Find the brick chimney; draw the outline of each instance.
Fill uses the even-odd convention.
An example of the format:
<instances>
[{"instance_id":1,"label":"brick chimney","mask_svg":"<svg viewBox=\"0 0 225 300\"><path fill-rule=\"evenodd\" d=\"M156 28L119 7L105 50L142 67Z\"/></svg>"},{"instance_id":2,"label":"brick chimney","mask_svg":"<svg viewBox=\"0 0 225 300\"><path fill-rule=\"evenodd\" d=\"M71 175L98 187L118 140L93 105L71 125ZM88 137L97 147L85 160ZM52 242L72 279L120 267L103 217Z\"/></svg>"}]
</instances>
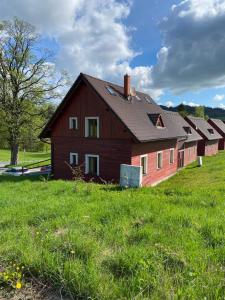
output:
<instances>
[{"instance_id":1,"label":"brick chimney","mask_svg":"<svg viewBox=\"0 0 225 300\"><path fill-rule=\"evenodd\" d=\"M124 77L124 95L127 99L130 95L131 93L131 78L127 73Z\"/></svg>"}]
</instances>

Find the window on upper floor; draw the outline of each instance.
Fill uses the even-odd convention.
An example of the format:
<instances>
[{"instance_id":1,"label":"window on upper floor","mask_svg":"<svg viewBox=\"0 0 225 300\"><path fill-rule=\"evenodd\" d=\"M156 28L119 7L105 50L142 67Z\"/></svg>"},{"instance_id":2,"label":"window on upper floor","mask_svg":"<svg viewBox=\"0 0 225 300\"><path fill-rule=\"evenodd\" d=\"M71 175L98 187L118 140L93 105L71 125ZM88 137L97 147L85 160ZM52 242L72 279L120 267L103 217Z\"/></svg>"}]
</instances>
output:
<instances>
[{"instance_id":1,"label":"window on upper floor","mask_svg":"<svg viewBox=\"0 0 225 300\"><path fill-rule=\"evenodd\" d=\"M147 153L146 155L142 155L140 158L140 163L142 167L142 174L145 175L147 174L147 160L148 158Z\"/></svg>"},{"instance_id":2,"label":"window on upper floor","mask_svg":"<svg viewBox=\"0 0 225 300\"><path fill-rule=\"evenodd\" d=\"M97 117L86 117L85 120L85 137L99 138L99 118Z\"/></svg>"},{"instance_id":3,"label":"window on upper floor","mask_svg":"<svg viewBox=\"0 0 225 300\"><path fill-rule=\"evenodd\" d=\"M78 129L78 121L77 117L70 117L69 120L69 129L74 130Z\"/></svg>"},{"instance_id":4,"label":"window on upper floor","mask_svg":"<svg viewBox=\"0 0 225 300\"><path fill-rule=\"evenodd\" d=\"M157 169L162 169L163 165L163 153L162 152L158 152L157 155Z\"/></svg>"}]
</instances>

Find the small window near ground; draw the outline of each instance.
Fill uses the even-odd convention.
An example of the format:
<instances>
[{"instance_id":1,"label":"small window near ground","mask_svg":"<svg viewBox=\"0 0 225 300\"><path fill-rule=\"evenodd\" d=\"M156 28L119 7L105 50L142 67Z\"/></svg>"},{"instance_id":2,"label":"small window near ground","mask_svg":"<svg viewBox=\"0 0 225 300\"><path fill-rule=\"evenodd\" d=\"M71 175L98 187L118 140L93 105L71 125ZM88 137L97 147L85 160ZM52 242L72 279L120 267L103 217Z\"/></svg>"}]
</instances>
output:
<instances>
[{"instance_id":1,"label":"small window near ground","mask_svg":"<svg viewBox=\"0 0 225 300\"><path fill-rule=\"evenodd\" d=\"M85 172L86 174L95 176L99 176L99 156L97 155L86 155L85 164Z\"/></svg>"},{"instance_id":2,"label":"small window near ground","mask_svg":"<svg viewBox=\"0 0 225 300\"><path fill-rule=\"evenodd\" d=\"M77 117L70 117L69 120L69 129L74 130L78 129L78 122Z\"/></svg>"},{"instance_id":3,"label":"small window near ground","mask_svg":"<svg viewBox=\"0 0 225 300\"><path fill-rule=\"evenodd\" d=\"M157 169L162 169L163 163L163 153L162 152L158 152L157 155Z\"/></svg>"},{"instance_id":4,"label":"small window near ground","mask_svg":"<svg viewBox=\"0 0 225 300\"><path fill-rule=\"evenodd\" d=\"M144 175L148 174L147 173L147 155L143 155L142 157L141 155L140 161L141 159L142 173Z\"/></svg>"},{"instance_id":5,"label":"small window near ground","mask_svg":"<svg viewBox=\"0 0 225 300\"><path fill-rule=\"evenodd\" d=\"M98 138L99 136L99 118L97 117L87 117L89 118L85 118L85 137L87 137Z\"/></svg>"},{"instance_id":6,"label":"small window near ground","mask_svg":"<svg viewBox=\"0 0 225 300\"><path fill-rule=\"evenodd\" d=\"M173 164L174 162L174 149L170 149L170 164Z\"/></svg>"},{"instance_id":7,"label":"small window near ground","mask_svg":"<svg viewBox=\"0 0 225 300\"><path fill-rule=\"evenodd\" d=\"M78 154L76 153L70 153L70 165L74 166L78 165Z\"/></svg>"}]
</instances>

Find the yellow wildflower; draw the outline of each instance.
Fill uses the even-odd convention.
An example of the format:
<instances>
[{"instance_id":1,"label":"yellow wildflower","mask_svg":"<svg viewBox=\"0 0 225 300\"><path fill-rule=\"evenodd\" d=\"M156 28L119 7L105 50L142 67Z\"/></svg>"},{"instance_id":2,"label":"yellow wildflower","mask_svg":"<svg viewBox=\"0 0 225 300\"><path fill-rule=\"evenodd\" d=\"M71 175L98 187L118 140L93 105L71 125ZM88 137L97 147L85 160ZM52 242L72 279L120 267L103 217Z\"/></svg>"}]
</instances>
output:
<instances>
[{"instance_id":1,"label":"yellow wildflower","mask_svg":"<svg viewBox=\"0 0 225 300\"><path fill-rule=\"evenodd\" d=\"M18 281L16 284L16 289L21 289L22 285L21 282Z\"/></svg>"}]
</instances>

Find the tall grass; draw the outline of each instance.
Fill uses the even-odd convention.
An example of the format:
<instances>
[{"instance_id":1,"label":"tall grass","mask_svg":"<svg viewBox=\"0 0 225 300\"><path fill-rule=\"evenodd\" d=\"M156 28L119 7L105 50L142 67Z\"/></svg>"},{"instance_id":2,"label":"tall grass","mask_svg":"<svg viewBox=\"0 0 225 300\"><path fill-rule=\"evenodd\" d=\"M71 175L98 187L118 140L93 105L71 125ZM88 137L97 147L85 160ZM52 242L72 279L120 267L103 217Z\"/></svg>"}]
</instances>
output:
<instances>
[{"instance_id":1,"label":"tall grass","mask_svg":"<svg viewBox=\"0 0 225 300\"><path fill-rule=\"evenodd\" d=\"M117 186L77 183L74 190L74 182L58 181L43 181L37 178L17 178L0 176L0 264L7 267L11 261L25 266L24 272L40 281L48 282L57 289L61 289L75 299L224 299L225 291L225 249L224 245L225 235L225 152L214 157L204 159L204 166L200 169L194 164L180 172L176 176L156 187L136 190L121 190Z\"/></svg>"}]
</instances>

